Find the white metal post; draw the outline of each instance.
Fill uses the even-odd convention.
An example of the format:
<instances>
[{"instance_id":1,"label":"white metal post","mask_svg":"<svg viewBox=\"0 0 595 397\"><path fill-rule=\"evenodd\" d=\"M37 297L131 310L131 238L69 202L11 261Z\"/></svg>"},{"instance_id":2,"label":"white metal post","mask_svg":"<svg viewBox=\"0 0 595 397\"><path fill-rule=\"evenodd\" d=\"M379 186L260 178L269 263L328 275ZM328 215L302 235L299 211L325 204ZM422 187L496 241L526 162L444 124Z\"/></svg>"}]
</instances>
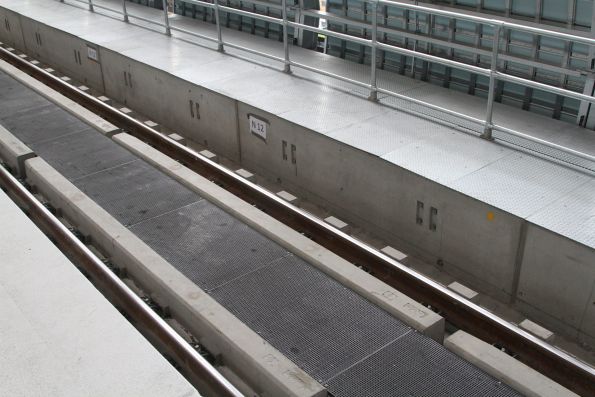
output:
<instances>
[{"instance_id":1,"label":"white metal post","mask_svg":"<svg viewBox=\"0 0 595 397\"><path fill-rule=\"evenodd\" d=\"M171 36L171 30L169 20L168 7L167 0L162 0L163 4L164 18L165 30L165 34L169 36Z\"/></svg>"},{"instance_id":2,"label":"white metal post","mask_svg":"<svg viewBox=\"0 0 595 397\"><path fill-rule=\"evenodd\" d=\"M224 49L222 37L222 31L220 21L220 17L219 4L218 0L214 0L215 16L216 25L217 33L217 44L218 42L217 50L223 53Z\"/></svg>"},{"instance_id":3,"label":"white metal post","mask_svg":"<svg viewBox=\"0 0 595 397\"><path fill-rule=\"evenodd\" d=\"M283 28L283 32L284 54L284 72L289 73L291 72L290 63L289 53L288 32L287 8L287 0L282 0L282 8Z\"/></svg>"},{"instance_id":4,"label":"white metal post","mask_svg":"<svg viewBox=\"0 0 595 397\"><path fill-rule=\"evenodd\" d=\"M377 18L378 4L377 0L371 2L372 8L372 37L371 56L370 65L371 69L370 82L370 92L369 99L373 101L377 101L378 97L377 86L377 79L376 75L377 69L377 61L376 57L377 53Z\"/></svg>"},{"instance_id":5,"label":"white metal post","mask_svg":"<svg viewBox=\"0 0 595 397\"><path fill-rule=\"evenodd\" d=\"M488 140L493 140L492 134L493 130L493 107L495 98L496 76L498 60L499 44L500 35L502 27L502 23L497 23L492 25L494 30L493 33L493 39L492 54L490 74L489 87L487 102L487 108L484 126L484 131L481 137Z\"/></svg>"},{"instance_id":6,"label":"white metal post","mask_svg":"<svg viewBox=\"0 0 595 397\"><path fill-rule=\"evenodd\" d=\"M123 16L123 21L125 22L129 22L129 18L128 16L126 4L126 0L122 0Z\"/></svg>"}]
</instances>

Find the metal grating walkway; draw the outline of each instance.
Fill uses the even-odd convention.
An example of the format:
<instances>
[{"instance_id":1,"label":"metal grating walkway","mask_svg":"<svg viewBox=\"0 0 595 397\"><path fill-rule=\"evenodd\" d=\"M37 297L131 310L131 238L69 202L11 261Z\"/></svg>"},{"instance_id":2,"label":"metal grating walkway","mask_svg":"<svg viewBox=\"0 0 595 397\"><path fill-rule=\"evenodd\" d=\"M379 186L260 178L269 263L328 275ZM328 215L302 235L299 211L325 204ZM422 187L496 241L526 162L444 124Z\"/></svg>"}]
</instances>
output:
<instances>
[{"instance_id":1,"label":"metal grating walkway","mask_svg":"<svg viewBox=\"0 0 595 397\"><path fill-rule=\"evenodd\" d=\"M0 122L31 147L43 158L191 280L208 292L220 303L281 352L327 387L334 396L519 396L516 392L450 352L434 341L420 334L278 245L128 152L116 144L4 74L0 74Z\"/></svg>"}]
</instances>

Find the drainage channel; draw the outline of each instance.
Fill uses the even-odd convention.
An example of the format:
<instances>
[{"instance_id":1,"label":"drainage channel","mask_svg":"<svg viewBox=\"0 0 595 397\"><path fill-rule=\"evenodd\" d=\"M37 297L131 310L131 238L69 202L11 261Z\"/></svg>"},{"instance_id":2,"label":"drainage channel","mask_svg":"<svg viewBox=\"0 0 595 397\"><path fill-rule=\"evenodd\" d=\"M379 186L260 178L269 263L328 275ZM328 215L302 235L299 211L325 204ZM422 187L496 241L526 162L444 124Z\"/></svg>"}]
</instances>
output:
<instances>
[{"instance_id":1,"label":"drainage channel","mask_svg":"<svg viewBox=\"0 0 595 397\"><path fill-rule=\"evenodd\" d=\"M335 396L402 395L515 396L519 394L447 350L437 342L416 332L384 311L245 224L164 174L5 74L0 74L0 122L65 177L170 263L278 350L324 386Z\"/></svg>"}]
</instances>

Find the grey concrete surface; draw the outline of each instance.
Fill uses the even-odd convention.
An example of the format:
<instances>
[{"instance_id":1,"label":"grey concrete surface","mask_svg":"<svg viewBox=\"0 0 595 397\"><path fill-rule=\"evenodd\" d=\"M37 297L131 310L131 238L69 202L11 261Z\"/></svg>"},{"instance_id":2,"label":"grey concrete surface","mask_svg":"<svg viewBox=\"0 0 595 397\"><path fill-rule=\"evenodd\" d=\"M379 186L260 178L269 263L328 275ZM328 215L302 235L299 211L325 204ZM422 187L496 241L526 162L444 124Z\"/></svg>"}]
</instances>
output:
<instances>
[{"instance_id":1,"label":"grey concrete surface","mask_svg":"<svg viewBox=\"0 0 595 397\"><path fill-rule=\"evenodd\" d=\"M462 331L458 331L445 339L444 345L450 350L481 368L493 376L516 389L524 395L528 397L579 397L576 394L561 386L548 378L505 353L475 337Z\"/></svg>"},{"instance_id":2,"label":"grey concrete surface","mask_svg":"<svg viewBox=\"0 0 595 397\"><path fill-rule=\"evenodd\" d=\"M58 396L71 397L86 396L199 397L198 393L95 288L6 195L0 190L0 224L2 228L0 243L0 338L0 394L13 397Z\"/></svg>"}]
</instances>

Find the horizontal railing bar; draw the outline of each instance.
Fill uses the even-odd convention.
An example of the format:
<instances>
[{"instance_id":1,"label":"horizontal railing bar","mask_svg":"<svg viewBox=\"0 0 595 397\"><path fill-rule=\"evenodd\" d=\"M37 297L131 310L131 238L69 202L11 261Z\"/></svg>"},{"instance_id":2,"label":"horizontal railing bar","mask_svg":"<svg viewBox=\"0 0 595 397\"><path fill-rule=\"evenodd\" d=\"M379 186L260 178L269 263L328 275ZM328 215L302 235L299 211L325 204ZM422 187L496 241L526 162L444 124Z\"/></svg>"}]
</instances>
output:
<instances>
[{"instance_id":1,"label":"horizontal railing bar","mask_svg":"<svg viewBox=\"0 0 595 397\"><path fill-rule=\"evenodd\" d=\"M586 153L577 151L573 149L559 145L549 141L543 140L539 138L529 135L523 133L503 126L502 125L494 124L493 127L495 129L521 138L526 140L552 148L588 161L595 162L595 156L590 155Z\"/></svg>"},{"instance_id":2,"label":"horizontal railing bar","mask_svg":"<svg viewBox=\"0 0 595 397\"><path fill-rule=\"evenodd\" d=\"M488 76L490 75L490 70L488 69L448 59L411 50L382 43L377 43L376 46L382 50L399 54L410 56L432 62L468 71L479 75Z\"/></svg>"},{"instance_id":3,"label":"horizontal railing bar","mask_svg":"<svg viewBox=\"0 0 595 397\"><path fill-rule=\"evenodd\" d=\"M94 2L93 4L94 8L97 8L109 11L115 13L119 15L124 15L122 11L117 9L112 8L107 6L102 5ZM78 1L80 0L76 0L74 1Z\"/></svg>"},{"instance_id":4,"label":"horizontal railing bar","mask_svg":"<svg viewBox=\"0 0 595 397\"><path fill-rule=\"evenodd\" d=\"M302 29L321 34L329 36L335 37L368 46L372 46L372 40L365 39L350 35L325 29L317 28L316 27L299 23L288 21L286 25L293 27L297 29Z\"/></svg>"},{"instance_id":5,"label":"horizontal railing bar","mask_svg":"<svg viewBox=\"0 0 595 397\"><path fill-rule=\"evenodd\" d=\"M150 23L164 27L166 25L161 22L144 17L139 16L134 14L128 13L127 12L128 17L138 19L145 22Z\"/></svg>"},{"instance_id":6,"label":"horizontal railing bar","mask_svg":"<svg viewBox=\"0 0 595 397\"><path fill-rule=\"evenodd\" d=\"M387 89L377 88L378 92L381 93L419 105L457 117L464 120L482 125L484 124L484 120L476 118L472 116L467 115L445 108L411 97L401 94L395 92Z\"/></svg>"},{"instance_id":7,"label":"horizontal railing bar","mask_svg":"<svg viewBox=\"0 0 595 397\"><path fill-rule=\"evenodd\" d=\"M269 22L277 24L282 24L283 20L280 18L273 17L260 14L244 10L237 9L230 7L219 5L219 10L225 11L236 14Z\"/></svg>"},{"instance_id":8,"label":"horizontal railing bar","mask_svg":"<svg viewBox=\"0 0 595 397\"><path fill-rule=\"evenodd\" d=\"M484 18L453 11L442 10L432 7L422 6L404 3L393 0L375 0L380 4L422 12L430 14L443 16L455 19L471 21L492 26L499 25L509 29L537 34L539 35L552 37L569 41L578 42L589 45L595 45L595 39L585 37L551 30L527 26L515 23L508 22L497 19ZM370 0L363 0L367 2Z\"/></svg>"},{"instance_id":9,"label":"horizontal railing bar","mask_svg":"<svg viewBox=\"0 0 595 397\"><path fill-rule=\"evenodd\" d=\"M329 72L307 65L293 61L290 61L290 65L294 66L310 71L317 73L346 82L359 86L369 89L371 89L371 84L366 83L343 76L333 73Z\"/></svg>"},{"instance_id":10,"label":"horizontal railing bar","mask_svg":"<svg viewBox=\"0 0 595 397\"><path fill-rule=\"evenodd\" d=\"M247 47L241 45L235 44L225 41L223 41L223 44L228 47L234 48L240 50L256 55L262 56L276 61L283 62L285 62L283 58L256 50L253 50Z\"/></svg>"},{"instance_id":11,"label":"horizontal railing bar","mask_svg":"<svg viewBox=\"0 0 595 397\"><path fill-rule=\"evenodd\" d=\"M475 55L480 55L490 57L492 53L491 49L485 49L444 40L436 37L422 36L416 33L399 30L384 26L377 26L378 32L413 39L419 42L426 42L430 44L447 47L451 49L455 49ZM570 76L577 77L581 76L581 72L577 70L540 62L530 59L507 54L499 54L499 61L510 61L523 64L531 67L535 67L557 73L561 73ZM372 29L372 24L362 21L358 21L351 18L346 18L342 16L322 11L311 9L305 9L300 11L303 15L335 21L342 24L346 24L370 30Z\"/></svg>"},{"instance_id":12,"label":"horizontal railing bar","mask_svg":"<svg viewBox=\"0 0 595 397\"><path fill-rule=\"evenodd\" d=\"M283 7L279 4L268 3L263 1L255 0L242 0L243 3L249 3L275 9L280 11ZM187 3L203 6L206 4L213 5L213 3L207 3L203 1L199 0L181 0L182 2ZM208 8L212 8L214 7L210 7Z\"/></svg>"},{"instance_id":13,"label":"horizontal railing bar","mask_svg":"<svg viewBox=\"0 0 595 397\"><path fill-rule=\"evenodd\" d=\"M562 96L572 98L579 100L586 101L591 103L595 103L595 97L590 96L565 89L545 84L500 72L495 72L495 76L498 80L503 81L519 84L524 86L533 88L556 94Z\"/></svg>"},{"instance_id":14,"label":"horizontal railing bar","mask_svg":"<svg viewBox=\"0 0 595 397\"><path fill-rule=\"evenodd\" d=\"M217 42L217 39L199 33L193 32L183 28L178 27L172 24L171 26L170 24L170 29L173 31L177 31L186 34L202 39L214 42Z\"/></svg>"}]
</instances>

